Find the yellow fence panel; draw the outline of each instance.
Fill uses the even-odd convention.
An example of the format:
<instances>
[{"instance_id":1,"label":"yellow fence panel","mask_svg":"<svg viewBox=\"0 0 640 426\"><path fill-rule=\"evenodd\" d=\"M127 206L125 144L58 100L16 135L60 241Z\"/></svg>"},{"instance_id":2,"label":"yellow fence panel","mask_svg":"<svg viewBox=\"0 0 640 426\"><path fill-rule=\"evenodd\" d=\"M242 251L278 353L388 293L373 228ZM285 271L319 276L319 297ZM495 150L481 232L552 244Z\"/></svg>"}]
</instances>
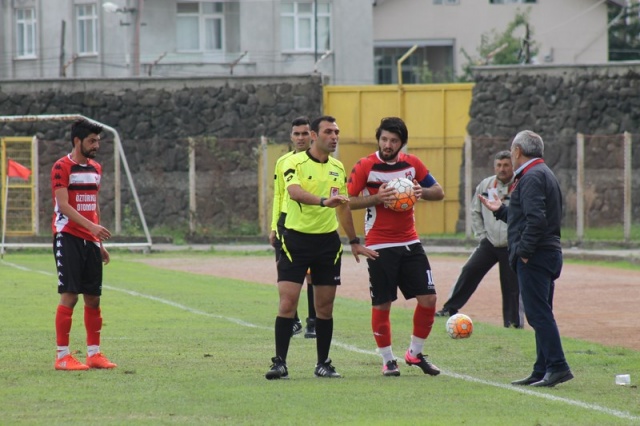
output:
<instances>
[{"instance_id":1,"label":"yellow fence panel","mask_svg":"<svg viewBox=\"0 0 640 426\"><path fill-rule=\"evenodd\" d=\"M5 220L4 215L6 211L6 236L32 236L36 234L36 190L37 178L33 148L33 137L5 137L0 139L2 168L1 181L1 219ZM18 178L7 178L7 165L9 158L32 171L28 181Z\"/></svg>"},{"instance_id":2,"label":"yellow fence panel","mask_svg":"<svg viewBox=\"0 0 640 426\"><path fill-rule=\"evenodd\" d=\"M337 156L349 171L358 159L376 150L375 131L382 117L399 116L406 122L409 132L408 152L419 156L446 192L444 202L419 203L416 209L416 225L419 233L423 235L455 232L460 210L460 177L463 154L464 139L469 118L468 112L471 103L473 83L398 86L390 85L366 86L324 86L324 113L335 117L341 131ZM362 224L363 212L354 212L355 223Z\"/></svg>"}]
</instances>

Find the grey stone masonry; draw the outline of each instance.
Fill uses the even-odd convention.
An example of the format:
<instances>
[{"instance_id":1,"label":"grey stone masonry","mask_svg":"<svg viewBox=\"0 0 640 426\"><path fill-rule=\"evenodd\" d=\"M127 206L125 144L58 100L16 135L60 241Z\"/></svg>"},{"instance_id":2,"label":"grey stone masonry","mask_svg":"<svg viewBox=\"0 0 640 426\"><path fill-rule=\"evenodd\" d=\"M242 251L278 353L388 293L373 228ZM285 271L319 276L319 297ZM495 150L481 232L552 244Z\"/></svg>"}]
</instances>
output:
<instances>
[{"instance_id":1,"label":"grey stone masonry","mask_svg":"<svg viewBox=\"0 0 640 426\"><path fill-rule=\"evenodd\" d=\"M319 116L322 105L322 78L317 75L305 76L197 78L179 79L143 79L0 81L0 115L80 114L111 126L119 133L149 227L186 228L189 219L188 204L188 138L195 140L197 180L197 223L205 230L228 230L251 223L258 224L258 157L261 136L283 143L289 142L290 121L298 115ZM52 211L50 187L50 171L54 161L70 151L69 122L0 123L0 136L39 136L39 155L40 215L40 227L45 234L49 230ZM101 148L96 160L102 164L104 174L100 202L104 225L113 226L114 209L113 138L105 131ZM128 227L139 227L134 201L123 173L122 178L123 231Z\"/></svg>"},{"instance_id":2,"label":"grey stone masonry","mask_svg":"<svg viewBox=\"0 0 640 426\"><path fill-rule=\"evenodd\" d=\"M603 226L623 223L623 132L630 132L632 139L632 217L636 223L640 220L640 61L615 64L570 66L499 66L479 67L474 70L475 82L467 131L473 141L473 188L483 178L493 174L492 157L498 150L509 149L511 140L518 131L528 129L539 133L545 142L545 160L559 178L565 198L565 226L575 224L576 206L576 133L585 134L585 186L586 226ZM461 208L461 220L465 214Z\"/></svg>"}]
</instances>

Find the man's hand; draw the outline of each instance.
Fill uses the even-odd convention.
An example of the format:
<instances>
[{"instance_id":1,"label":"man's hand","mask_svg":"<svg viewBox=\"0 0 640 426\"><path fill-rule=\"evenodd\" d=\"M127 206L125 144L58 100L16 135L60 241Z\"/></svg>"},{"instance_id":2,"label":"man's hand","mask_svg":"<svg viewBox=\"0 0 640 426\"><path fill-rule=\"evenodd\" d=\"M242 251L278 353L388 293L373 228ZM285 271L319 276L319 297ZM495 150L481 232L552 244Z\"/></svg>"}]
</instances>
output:
<instances>
[{"instance_id":1,"label":"man's hand","mask_svg":"<svg viewBox=\"0 0 640 426\"><path fill-rule=\"evenodd\" d=\"M272 230L269 235L269 242L272 247L276 247L273 245L275 244L276 236L276 232L273 230Z\"/></svg>"},{"instance_id":2,"label":"man's hand","mask_svg":"<svg viewBox=\"0 0 640 426\"><path fill-rule=\"evenodd\" d=\"M499 199L498 195L494 193L492 199L489 199L480 194L479 193L478 197L481 203L491 211L494 212L498 210L499 210L502 205L502 201Z\"/></svg>"},{"instance_id":3,"label":"man's hand","mask_svg":"<svg viewBox=\"0 0 640 426\"><path fill-rule=\"evenodd\" d=\"M369 249L364 246L360 244L351 244L351 250L355 258L358 263L360 262L359 255L363 255L369 259L374 260L379 256L379 252Z\"/></svg>"},{"instance_id":4,"label":"man's hand","mask_svg":"<svg viewBox=\"0 0 640 426\"><path fill-rule=\"evenodd\" d=\"M100 246L100 250L102 258L102 262L106 265L110 262L110 255L106 249L101 242Z\"/></svg>"},{"instance_id":5,"label":"man's hand","mask_svg":"<svg viewBox=\"0 0 640 426\"><path fill-rule=\"evenodd\" d=\"M388 183L384 183L380 186L376 196L378 200L378 203L382 203L384 204L392 202L395 200L396 189L388 186Z\"/></svg>"},{"instance_id":6,"label":"man's hand","mask_svg":"<svg viewBox=\"0 0 640 426\"><path fill-rule=\"evenodd\" d=\"M324 204L325 207L329 207L334 208L346 203L350 200L349 199L348 197L344 195L338 195L325 199Z\"/></svg>"},{"instance_id":7,"label":"man's hand","mask_svg":"<svg viewBox=\"0 0 640 426\"><path fill-rule=\"evenodd\" d=\"M106 228L98 224L92 224L92 225L89 229L92 235L96 236L100 241L108 240L109 239L111 235L110 231Z\"/></svg>"}]
</instances>

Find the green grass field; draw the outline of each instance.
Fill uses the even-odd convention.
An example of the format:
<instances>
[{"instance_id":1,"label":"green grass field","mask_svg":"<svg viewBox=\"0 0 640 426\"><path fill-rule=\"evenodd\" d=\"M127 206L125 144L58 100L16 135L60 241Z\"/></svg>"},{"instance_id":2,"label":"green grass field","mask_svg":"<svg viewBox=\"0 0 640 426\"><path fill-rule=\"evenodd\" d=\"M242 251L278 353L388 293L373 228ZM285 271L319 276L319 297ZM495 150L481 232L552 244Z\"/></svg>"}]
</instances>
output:
<instances>
[{"instance_id":1,"label":"green grass field","mask_svg":"<svg viewBox=\"0 0 640 426\"><path fill-rule=\"evenodd\" d=\"M143 254L114 253L104 279L102 351L120 367L111 371L63 372L52 369L55 353L54 317L58 299L53 258L47 253L9 253L0 264L0 315L3 323L0 338L0 424L250 424L297 425L301 424L486 425L640 425L640 352L563 338L566 354L576 378L555 388L538 390L511 386L509 381L528 375L534 356L534 339L531 330L512 330L476 322L473 336L466 340L451 340L444 331L444 318L438 318L425 350L444 373L435 378L401 364L402 377L384 378L380 373L381 365L370 330L370 305L366 302L340 298L336 301L334 342L330 356L344 379L332 380L314 378L315 340L294 337L288 358L290 380L270 381L263 379L274 351L273 328L278 296L274 286L157 269L135 262ZM392 311L395 355L402 355L411 333L411 310L397 308ZM81 310L76 309L71 337L72 349L78 349L81 361L86 350ZM615 386L615 374L631 373L632 386ZM205 261L216 254L197 254Z\"/></svg>"}]
</instances>

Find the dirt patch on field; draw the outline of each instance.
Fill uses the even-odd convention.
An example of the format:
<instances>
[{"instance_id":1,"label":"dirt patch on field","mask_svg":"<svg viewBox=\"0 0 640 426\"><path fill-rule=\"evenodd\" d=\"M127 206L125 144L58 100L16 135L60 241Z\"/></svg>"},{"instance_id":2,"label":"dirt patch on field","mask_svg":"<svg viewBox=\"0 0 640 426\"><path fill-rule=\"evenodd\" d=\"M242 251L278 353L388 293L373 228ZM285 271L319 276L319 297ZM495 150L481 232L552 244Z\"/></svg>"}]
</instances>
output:
<instances>
[{"instance_id":1,"label":"dirt patch on field","mask_svg":"<svg viewBox=\"0 0 640 426\"><path fill-rule=\"evenodd\" d=\"M578 338L608 345L615 345L640 350L640 340L637 336L638 329L635 319L636 311L640 305L640 272L595 266L565 264L561 277L557 280L554 304L554 312L562 336ZM204 261L181 257L174 259L149 258L143 262L157 267L274 285L276 278L274 258L262 256L232 257L213 256ZM479 321L502 326L501 309L501 298L497 268L493 268L485 277L478 289L462 311ZM369 300L366 262L356 263L352 255L346 252L343 258L342 284L338 290L339 296L365 300ZM466 259L462 257L429 256L439 297L438 310L442 307ZM416 301L404 301L401 297L394 305L398 306L413 307Z\"/></svg>"}]
</instances>

